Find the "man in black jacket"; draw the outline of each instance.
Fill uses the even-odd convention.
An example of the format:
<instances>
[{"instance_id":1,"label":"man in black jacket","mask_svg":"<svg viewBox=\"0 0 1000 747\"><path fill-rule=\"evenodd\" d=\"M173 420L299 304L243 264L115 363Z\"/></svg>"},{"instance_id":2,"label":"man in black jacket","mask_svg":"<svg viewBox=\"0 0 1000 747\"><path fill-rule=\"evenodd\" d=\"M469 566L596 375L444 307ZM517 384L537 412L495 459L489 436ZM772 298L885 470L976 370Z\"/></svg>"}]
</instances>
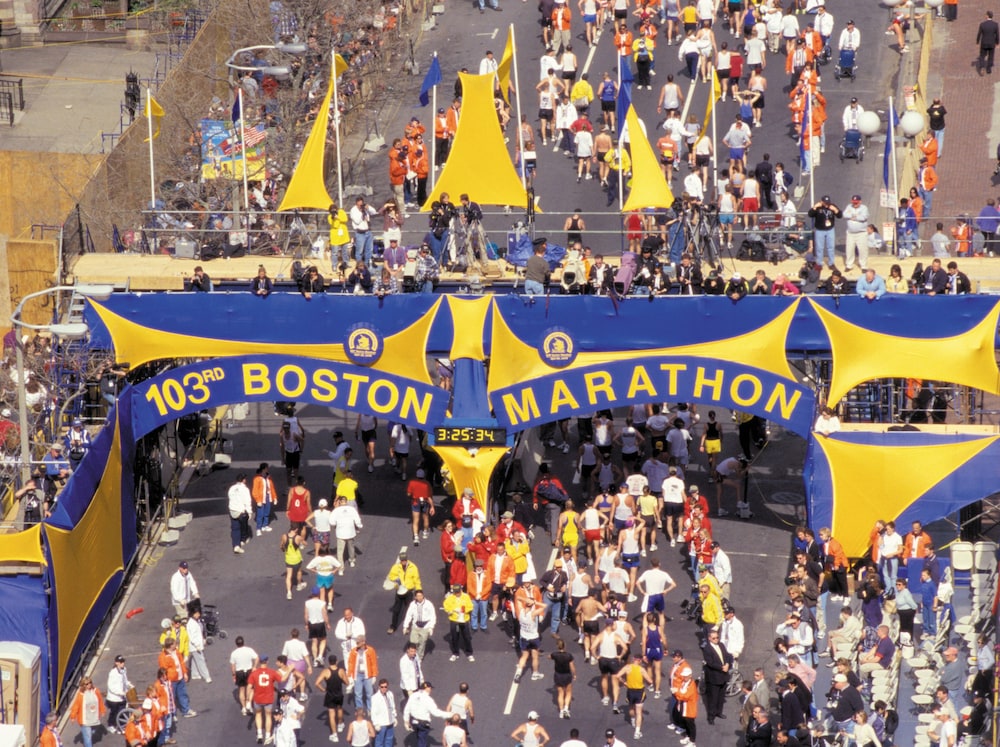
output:
<instances>
[{"instance_id":1,"label":"man in black jacket","mask_svg":"<svg viewBox=\"0 0 1000 747\"><path fill-rule=\"evenodd\" d=\"M954 261L950 261L947 266L947 272L948 286L945 292L950 295L954 295L967 294L972 292L970 280L966 274L958 270L958 264Z\"/></svg>"},{"instance_id":2,"label":"man in black jacket","mask_svg":"<svg viewBox=\"0 0 1000 747\"><path fill-rule=\"evenodd\" d=\"M709 634L703 651L705 684L705 706L708 723L713 724L716 718L725 719L723 708L725 700L725 689L730 677L733 660L732 656L720 641L720 635L718 630L711 630Z\"/></svg>"},{"instance_id":3,"label":"man in black jacket","mask_svg":"<svg viewBox=\"0 0 1000 747\"><path fill-rule=\"evenodd\" d=\"M986 17L979 26L977 33L977 42L980 48L977 66L978 72L982 76L984 65L986 74L992 74L995 49L1000 39L1000 27L993 19L993 10L986 10Z\"/></svg>"},{"instance_id":4,"label":"man in black jacket","mask_svg":"<svg viewBox=\"0 0 1000 747\"><path fill-rule=\"evenodd\" d=\"M931 266L924 271L923 278L923 293L930 295L941 295L947 292L949 284L949 280L947 272L942 268L940 259L936 258L932 260Z\"/></svg>"},{"instance_id":5,"label":"man in black jacket","mask_svg":"<svg viewBox=\"0 0 1000 747\"><path fill-rule=\"evenodd\" d=\"M701 295L703 291L702 287L703 281L703 276L700 267L694 264L690 254L684 253L681 257L676 276L677 282L680 286L680 295Z\"/></svg>"}]
</instances>

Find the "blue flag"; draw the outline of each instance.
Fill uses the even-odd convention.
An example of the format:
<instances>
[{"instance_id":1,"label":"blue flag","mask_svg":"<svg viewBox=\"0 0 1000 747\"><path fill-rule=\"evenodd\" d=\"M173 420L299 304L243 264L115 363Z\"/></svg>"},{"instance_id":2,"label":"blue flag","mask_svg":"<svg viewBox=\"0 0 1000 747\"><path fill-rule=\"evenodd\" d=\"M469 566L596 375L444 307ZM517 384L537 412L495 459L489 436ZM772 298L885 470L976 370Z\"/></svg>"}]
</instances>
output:
<instances>
[{"instance_id":1,"label":"blue flag","mask_svg":"<svg viewBox=\"0 0 1000 747\"><path fill-rule=\"evenodd\" d=\"M433 88L442 82L442 74L439 62L435 55L422 83L419 99L421 106L427 106L430 101L430 93Z\"/></svg>"},{"instance_id":2,"label":"blue flag","mask_svg":"<svg viewBox=\"0 0 1000 747\"><path fill-rule=\"evenodd\" d=\"M626 58L621 58L621 81L619 87L616 109L616 117L619 134L622 131L627 113L632 102L631 95L632 85L634 77Z\"/></svg>"},{"instance_id":3,"label":"blue flag","mask_svg":"<svg viewBox=\"0 0 1000 747\"><path fill-rule=\"evenodd\" d=\"M804 171L806 167L806 146L807 142L806 138L810 137L810 122L811 96L808 92L806 93L805 104L803 110L802 121L800 129L799 147L800 161L800 169ZM811 170L811 160L809 165Z\"/></svg>"},{"instance_id":4,"label":"blue flag","mask_svg":"<svg viewBox=\"0 0 1000 747\"><path fill-rule=\"evenodd\" d=\"M896 113L891 100L890 99L888 116L889 124L887 133L883 164L883 179L886 190L890 190L890 164L893 156L894 142L894 127L898 125L899 119Z\"/></svg>"},{"instance_id":5,"label":"blue flag","mask_svg":"<svg viewBox=\"0 0 1000 747\"><path fill-rule=\"evenodd\" d=\"M237 94L232 107L232 116L231 118L234 124L238 122L241 117L240 98L238 94Z\"/></svg>"}]
</instances>

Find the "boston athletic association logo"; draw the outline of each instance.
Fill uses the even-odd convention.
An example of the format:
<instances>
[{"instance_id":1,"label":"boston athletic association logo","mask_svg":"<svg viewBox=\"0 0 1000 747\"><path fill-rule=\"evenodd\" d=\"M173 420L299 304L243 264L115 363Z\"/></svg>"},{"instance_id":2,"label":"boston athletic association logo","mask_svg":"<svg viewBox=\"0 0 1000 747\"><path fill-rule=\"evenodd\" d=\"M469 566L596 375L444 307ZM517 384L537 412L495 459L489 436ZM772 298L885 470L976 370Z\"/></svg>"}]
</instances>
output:
<instances>
[{"instance_id":1,"label":"boston athletic association logo","mask_svg":"<svg viewBox=\"0 0 1000 747\"><path fill-rule=\"evenodd\" d=\"M354 326L349 330L345 347L348 357L355 363L362 365L372 365L379 359L383 350L383 339L377 330L369 325L360 324Z\"/></svg>"},{"instance_id":2,"label":"boston athletic association logo","mask_svg":"<svg viewBox=\"0 0 1000 747\"><path fill-rule=\"evenodd\" d=\"M576 356L576 349L573 339L566 330L559 328L553 328L546 331L539 352L543 361L553 367L562 368L571 364Z\"/></svg>"}]
</instances>

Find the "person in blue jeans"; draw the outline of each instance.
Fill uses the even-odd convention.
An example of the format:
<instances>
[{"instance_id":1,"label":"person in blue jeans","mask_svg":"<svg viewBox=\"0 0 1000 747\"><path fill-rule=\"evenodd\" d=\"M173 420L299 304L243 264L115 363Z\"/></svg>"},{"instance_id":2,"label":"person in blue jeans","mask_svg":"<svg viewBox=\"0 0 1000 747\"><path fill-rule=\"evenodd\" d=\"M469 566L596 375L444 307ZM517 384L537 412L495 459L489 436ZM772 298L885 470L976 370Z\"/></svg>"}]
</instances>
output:
<instances>
[{"instance_id":1,"label":"person in blue jeans","mask_svg":"<svg viewBox=\"0 0 1000 747\"><path fill-rule=\"evenodd\" d=\"M813 219L814 227L814 244L817 263L826 263L828 267L833 268L835 261L835 229L836 219L842 216L841 209L834 203L829 195L824 195L819 202L815 203L808 211L809 217Z\"/></svg>"}]
</instances>

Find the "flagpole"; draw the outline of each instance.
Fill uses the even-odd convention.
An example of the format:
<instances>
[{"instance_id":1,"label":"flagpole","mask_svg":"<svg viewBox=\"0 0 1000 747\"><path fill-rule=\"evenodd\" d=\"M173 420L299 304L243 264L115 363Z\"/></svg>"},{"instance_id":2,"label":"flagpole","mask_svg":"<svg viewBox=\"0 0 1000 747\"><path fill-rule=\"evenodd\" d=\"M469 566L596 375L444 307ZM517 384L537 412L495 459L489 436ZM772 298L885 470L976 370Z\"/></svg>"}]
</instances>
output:
<instances>
[{"instance_id":1,"label":"flagpole","mask_svg":"<svg viewBox=\"0 0 1000 747\"><path fill-rule=\"evenodd\" d=\"M240 111L240 119L239 123L240 131L241 149L243 164L244 207L245 211L249 212L248 172L246 150L245 121L245 114L242 89L242 85L238 89L238 99Z\"/></svg>"},{"instance_id":2,"label":"flagpole","mask_svg":"<svg viewBox=\"0 0 1000 747\"><path fill-rule=\"evenodd\" d=\"M154 161L153 142L153 127L152 123L153 117L153 109L152 104L151 89L147 86L147 98L146 109L148 133L150 173L150 181L151 197L150 208L156 210L156 197Z\"/></svg>"},{"instance_id":3,"label":"flagpole","mask_svg":"<svg viewBox=\"0 0 1000 747\"><path fill-rule=\"evenodd\" d=\"M811 81L806 89L808 109L808 116L806 124L807 128L807 141L809 148L810 182L810 205L815 205L815 173L817 166L813 138L813 109L814 107L813 94L814 87Z\"/></svg>"},{"instance_id":4,"label":"flagpole","mask_svg":"<svg viewBox=\"0 0 1000 747\"><path fill-rule=\"evenodd\" d=\"M712 78L709 95L712 99L711 119L712 135L713 191L717 200L718 198L718 168L717 127L716 110L718 102L715 97L715 81L717 78L717 74L713 66Z\"/></svg>"},{"instance_id":5,"label":"flagpole","mask_svg":"<svg viewBox=\"0 0 1000 747\"><path fill-rule=\"evenodd\" d=\"M516 102L517 127L518 137L518 145L521 156L521 177L522 187L527 195L526 176L526 164L524 150L523 130L521 127L521 113L520 90L519 79L517 67L517 47L514 32L514 26L512 22L509 27L509 31L512 43L512 64ZM529 214L533 212L528 210Z\"/></svg>"},{"instance_id":6,"label":"flagpole","mask_svg":"<svg viewBox=\"0 0 1000 747\"><path fill-rule=\"evenodd\" d=\"M432 88L432 120L433 126L432 130L435 134L432 137L434 145L431 154L431 192L433 193L436 182L436 152L437 148L436 125L438 114L436 99L437 89L437 83ZM434 53L434 60L438 59L436 50Z\"/></svg>"},{"instance_id":7,"label":"flagpole","mask_svg":"<svg viewBox=\"0 0 1000 747\"><path fill-rule=\"evenodd\" d=\"M894 145L895 115L893 97L889 96L889 116L887 136L887 147L891 149L891 162L893 181L893 190L895 197L893 201L893 209L896 220L898 220L899 216L898 178L897 167L897 162ZM898 238L897 236L896 248L898 256Z\"/></svg>"},{"instance_id":8,"label":"flagpole","mask_svg":"<svg viewBox=\"0 0 1000 747\"><path fill-rule=\"evenodd\" d=\"M337 83L337 70L335 45L331 49L331 74L333 77L333 95L335 138L337 169L338 207L343 207L343 180L341 166L341 148L339 123L340 125L339 101Z\"/></svg>"}]
</instances>

